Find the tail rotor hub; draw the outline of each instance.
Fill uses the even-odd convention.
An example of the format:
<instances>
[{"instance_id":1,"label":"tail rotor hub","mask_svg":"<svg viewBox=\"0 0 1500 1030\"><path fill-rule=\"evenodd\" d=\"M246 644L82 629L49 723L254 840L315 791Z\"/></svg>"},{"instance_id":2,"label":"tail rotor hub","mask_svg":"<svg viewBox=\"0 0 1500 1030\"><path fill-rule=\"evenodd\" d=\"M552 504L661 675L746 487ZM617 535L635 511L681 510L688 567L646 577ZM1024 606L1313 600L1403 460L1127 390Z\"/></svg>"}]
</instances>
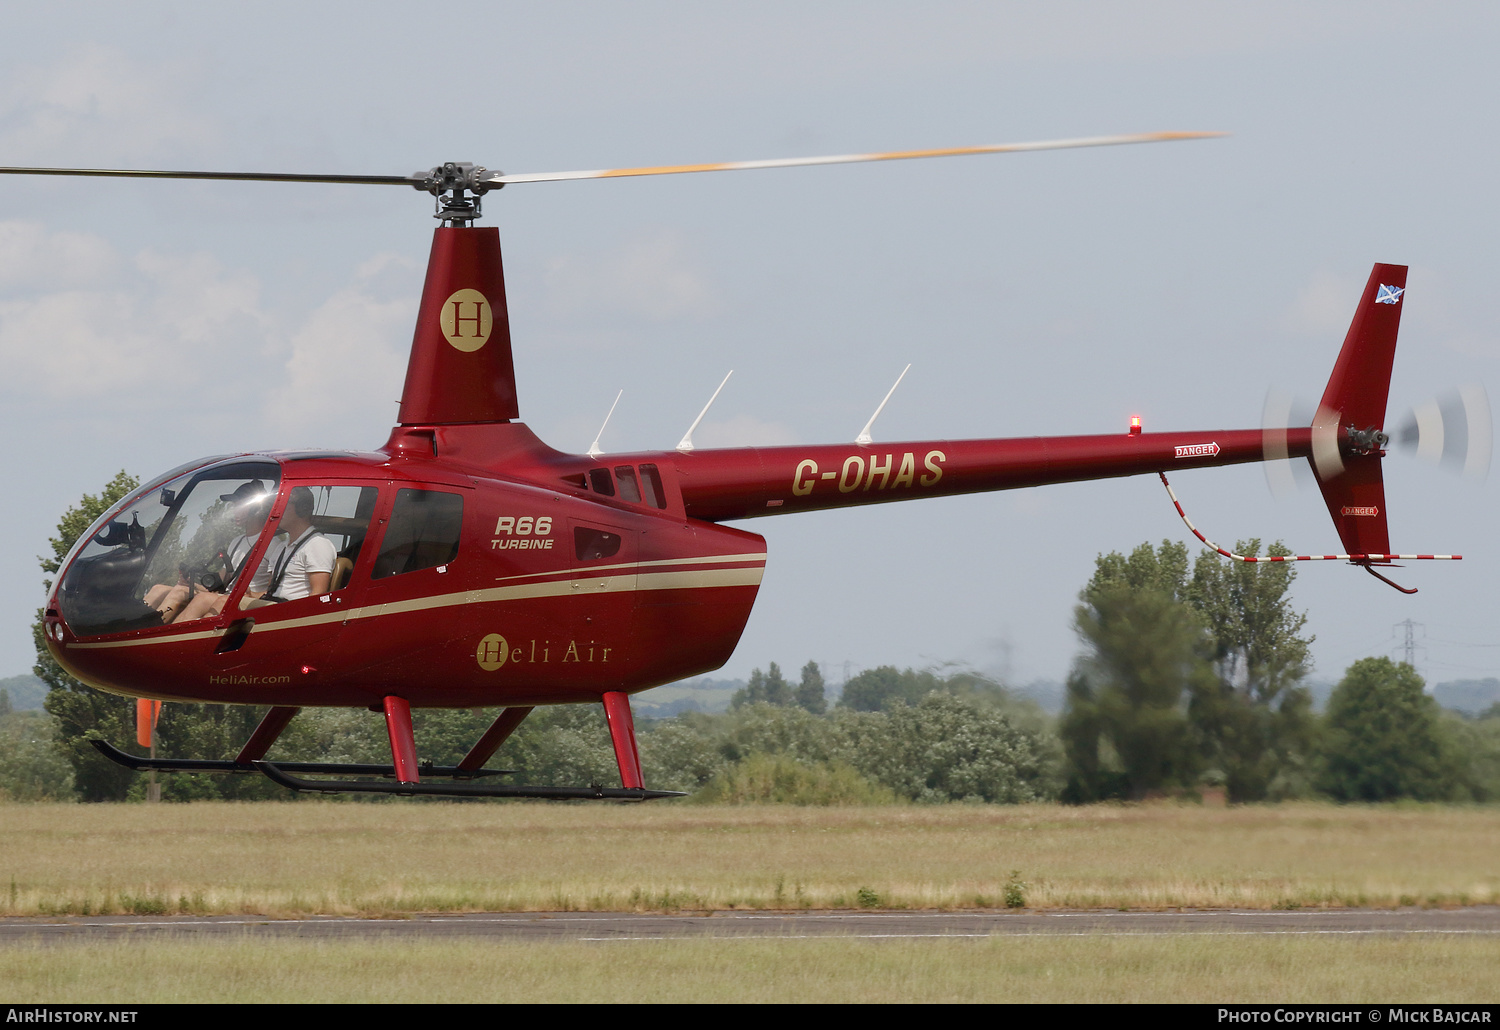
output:
<instances>
[{"instance_id":1,"label":"tail rotor hub","mask_svg":"<svg viewBox=\"0 0 1500 1030\"><path fill-rule=\"evenodd\" d=\"M1350 451L1356 454L1363 455L1374 453L1382 453L1390 441L1389 435L1375 428L1360 430L1355 429L1351 426L1345 429L1345 436Z\"/></svg>"}]
</instances>

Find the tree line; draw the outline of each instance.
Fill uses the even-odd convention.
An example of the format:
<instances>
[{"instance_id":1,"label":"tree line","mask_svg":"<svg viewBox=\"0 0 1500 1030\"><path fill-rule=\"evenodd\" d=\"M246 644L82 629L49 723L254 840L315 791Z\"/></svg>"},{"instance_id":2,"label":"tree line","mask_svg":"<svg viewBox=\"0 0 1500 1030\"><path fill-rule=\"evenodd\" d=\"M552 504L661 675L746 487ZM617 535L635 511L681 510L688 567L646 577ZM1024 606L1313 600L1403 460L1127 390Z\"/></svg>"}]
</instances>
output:
<instances>
[{"instance_id":1,"label":"tree line","mask_svg":"<svg viewBox=\"0 0 1500 1030\"><path fill-rule=\"evenodd\" d=\"M1500 704L1472 721L1439 709L1412 668L1377 656L1353 663L1319 716L1304 686L1312 640L1288 596L1296 568L1286 563L1227 564L1209 553L1190 563L1185 545L1167 542L1100 556L1073 616L1082 649L1068 678L1065 709L1057 719L973 670L873 668L849 679L831 708L821 669L808 661L793 684L775 663L754 671L725 714L637 720L643 771L652 788L692 791L698 800L817 803L1102 801L1222 790L1231 803L1323 796L1339 800L1500 800ZM143 798L146 779L104 760L87 741L99 735L122 747L133 743L134 702L77 683L49 657L37 614L35 674L49 685L44 712L10 712L0 697L0 799L101 801ZM493 761L517 772L508 782L577 785L615 782L618 773L602 711L595 706L562 706L534 711ZM362 710L312 709L298 715L268 758L388 764L389 747L381 717ZM265 708L167 703L157 728L158 753L184 758L227 758L249 737ZM413 722L422 759L455 764L499 711L417 710ZM163 799L285 799L287 793L259 775L163 775ZM86 495L60 522L42 570L54 575L76 537L137 483L122 472L98 495ZM1259 540L1238 543L1238 553L1258 554Z\"/></svg>"},{"instance_id":2,"label":"tree line","mask_svg":"<svg viewBox=\"0 0 1500 1030\"><path fill-rule=\"evenodd\" d=\"M1063 800L1078 802L1190 791L1220 785L1231 803L1322 796L1344 801L1500 799L1500 704L1473 721L1440 709L1413 668L1385 657L1362 658L1348 668L1319 716L1302 681L1308 672L1311 635L1304 635L1307 615L1294 611L1288 593L1296 573L1292 563L1231 563L1205 551L1190 566L1185 545L1165 540L1157 549L1143 543L1129 554L1102 555L1074 613L1082 650L1067 681L1067 701L1057 729L1067 758ZM1236 553L1258 555L1260 540L1238 541ZM1271 556L1291 553L1277 543L1267 550Z\"/></svg>"}]
</instances>

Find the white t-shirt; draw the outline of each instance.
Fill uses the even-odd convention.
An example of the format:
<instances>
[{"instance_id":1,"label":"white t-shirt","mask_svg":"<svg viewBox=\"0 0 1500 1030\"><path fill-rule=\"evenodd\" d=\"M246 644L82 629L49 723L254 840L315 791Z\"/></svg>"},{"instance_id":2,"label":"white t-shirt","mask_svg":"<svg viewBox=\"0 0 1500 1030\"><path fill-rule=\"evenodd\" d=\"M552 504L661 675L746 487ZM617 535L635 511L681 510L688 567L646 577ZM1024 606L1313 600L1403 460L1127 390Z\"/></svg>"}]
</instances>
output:
<instances>
[{"instance_id":1,"label":"white t-shirt","mask_svg":"<svg viewBox=\"0 0 1500 1030\"><path fill-rule=\"evenodd\" d=\"M258 533L254 535L240 535L230 542L225 552L231 570L236 570L243 576L242 565L259 537ZM264 593L269 585L272 574L270 552L276 549L272 547L262 559L250 581L249 590L257 593ZM231 584L226 584L227 590Z\"/></svg>"},{"instance_id":2,"label":"white t-shirt","mask_svg":"<svg viewBox=\"0 0 1500 1030\"><path fill-rule=\"evenodd\" d=\"M285 569L273 592L274 596L287 601L308 597L311 593L309 582L310 574L320 572L332 574L337 560L337 551L333 543L313 528L309 528L296 542L283 541L277 548L270 566L269 586L279 570Z\"/></svg>"}]
</instances>

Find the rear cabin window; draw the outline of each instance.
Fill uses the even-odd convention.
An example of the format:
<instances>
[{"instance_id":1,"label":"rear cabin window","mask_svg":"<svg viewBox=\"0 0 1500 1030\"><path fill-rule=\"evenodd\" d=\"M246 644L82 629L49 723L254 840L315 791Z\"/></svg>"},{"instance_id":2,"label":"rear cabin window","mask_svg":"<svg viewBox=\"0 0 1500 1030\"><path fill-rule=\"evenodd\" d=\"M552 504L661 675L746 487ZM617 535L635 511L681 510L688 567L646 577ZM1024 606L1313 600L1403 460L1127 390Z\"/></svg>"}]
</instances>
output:
<instances>
[{"instance_id":1,"label":"rear cabin window","mask_svg":"<svg viewBox=\"0 0 1500 1030\"><path fill-rule=\"evenodd\" d=\"M373 580L448 564L457 554L463 514L463 499L461 495L430 490L402 489L397 493L388 526L371 574Z\"/></svg>"},{"instance_id":2,"label":"rear cabin window","mask_svg":"<svg viewBox=\"0 0 1500 1030\"><path fill-rule=\"evenodd\" d=\"M609 468L595 468L586 473L579 473L563 478L566 482L601 495L613 497L618 493L620 499L631 503L645 504L658 509L667 509L666 495L658 466L648 463L638 466L623 465L613 468L613 477Z\"/></svg>"},{"instance_id":3,"label":"rear cabin window","mask_svg":"<svg viewBox=\"0 0 1500 1030\"><path fill-rule=\"evenodd\" d=\"M589 471L589 480L591 489L596 493L606 496L614 496L615 492L608 468L596 468Z\"/></svg>"},{"instance_id":4,"label":"rear cabin window","mask_svg":"<svg viewBox=\"0 0 1500 1030\"><path fill-rule=\"evenodd\" d=\"M634 467L626 465L615 468L615 476L618 486L619 495L623 500L634 503L640 503L642 499Z\"/></svg>"},{"instance_id":5,"label":"rear cabin window","mask_svg":"<svg viewBox=\"0 0 1500 1030\"><path fill-rule=\"evenodd\" d=\"M658 509L666 509L666 497L658 467L654 464L642 464L640 468L641 488L644 502Z\"/></svg>"}]
</instances>

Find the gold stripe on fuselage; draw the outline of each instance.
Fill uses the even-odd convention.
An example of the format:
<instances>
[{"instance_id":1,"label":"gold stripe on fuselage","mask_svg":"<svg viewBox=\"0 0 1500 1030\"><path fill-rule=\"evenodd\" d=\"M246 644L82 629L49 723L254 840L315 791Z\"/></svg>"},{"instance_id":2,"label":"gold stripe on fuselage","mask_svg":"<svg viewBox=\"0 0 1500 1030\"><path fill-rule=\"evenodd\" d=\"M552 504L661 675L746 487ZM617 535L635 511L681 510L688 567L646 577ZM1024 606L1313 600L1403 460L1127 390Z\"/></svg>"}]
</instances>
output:
<instances>
[{"instance_id":1,"label":"gold stripe on fuselage","mask_svg":"<svg viewBox=\"0 0 1500 1030\"><path fill-rule=\"evenodd\" d=\"M763 579L765 554L656 561L509 577L505 580L554 577L546 581L485 588L325 612L304 617L258 624L256 630L261 633L472 604L485 604L576 594L574 582L603 580L589 585L592 592L614 593L747 586L758 586ZM222 628L169 634L129 640L69 643L71 649L122 648L211 638L223 635ZM743 567L639 572L621 575L621 570L709 562L726 564L741 563Z\"/></svg>"}]
</instances>

